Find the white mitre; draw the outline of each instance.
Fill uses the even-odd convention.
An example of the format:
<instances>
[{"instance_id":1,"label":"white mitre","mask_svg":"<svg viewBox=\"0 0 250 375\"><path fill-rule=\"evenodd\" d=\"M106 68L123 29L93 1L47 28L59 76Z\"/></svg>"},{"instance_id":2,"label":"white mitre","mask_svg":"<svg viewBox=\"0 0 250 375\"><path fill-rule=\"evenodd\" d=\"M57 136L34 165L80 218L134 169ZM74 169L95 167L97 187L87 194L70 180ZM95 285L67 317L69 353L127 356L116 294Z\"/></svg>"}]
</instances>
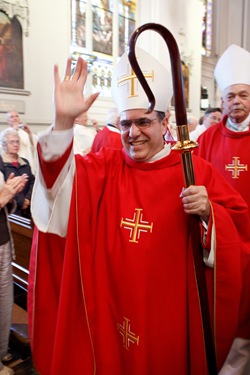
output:
<instances>
[{"instance_id":1,"label":"white mitre","mask_svg":"<svg viewBox=\"0 0 250 375\"><path fill-rule=\"evenodd\" d=\"M149 102L145 92L132 69L128 59L127 52L125 52L118 62L114 69L112 80L112 96L117 108L120 113L125 110L138 109L147 109ZM138 47L136 49L136 55L138 63L155 98L155 106L154 110L164 112L168 109L169 104L173 94L172 83L172 78L170 72L152 56L145 51Z\"/></svg>"},{"instance_id":2,"label":"white mitre","mask_svg":"<svg viewBox=\"0 0 250 375\"><path fill-rule=\"evenodd\" d=\"M250 53L244 49L234 44L232 44L222 55L219 59L215 68L214 73L215 78L222 93L228 86L236 84L245 84L250 85Z\"/></svg>"}]
</instances>

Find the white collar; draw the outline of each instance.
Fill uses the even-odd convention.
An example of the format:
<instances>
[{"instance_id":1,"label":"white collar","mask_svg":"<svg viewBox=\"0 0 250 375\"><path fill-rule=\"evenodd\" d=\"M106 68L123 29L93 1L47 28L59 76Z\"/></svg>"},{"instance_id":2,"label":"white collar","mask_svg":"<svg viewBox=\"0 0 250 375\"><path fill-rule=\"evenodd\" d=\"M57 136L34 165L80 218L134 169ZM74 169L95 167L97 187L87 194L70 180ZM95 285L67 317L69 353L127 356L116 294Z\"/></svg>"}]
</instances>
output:
<instances>
[{"instance_id":1,"label":"white collar","mask_svg":"<svg viewBox=\"0 0 250 375\"><path fill-rule=\"evenodd\" d=\"M166 156L170 154L171 150L171 144L169 143L165 143L164 146L164 148L159 152L152 157L148 162L154 162L161 159Z\"/></svg>"},{"instance_id":2,"label":"white collar","mask_svg":"<svg viewBox=\"0 0 250 375\"><path fill-rule=\"evenodd\" d=\"M250 114L248 116L243 122L239 123L236 124L232 122L230 118L228 117L226 124L226 128L227 128L232 131L236 132L240 132L247 131L249 130Z\"/></svg>"},{"instance_id":3,"label":"white collar","mask_svg":"<svg viewBox=\"0 0 250 375\"><path fill-rule=\"evenodd\" d=\"M109 131L114 132L120 134L120 130L117 128L111 125L108 124L106 125L109 130Z\"/></svg>"}]
</instances>

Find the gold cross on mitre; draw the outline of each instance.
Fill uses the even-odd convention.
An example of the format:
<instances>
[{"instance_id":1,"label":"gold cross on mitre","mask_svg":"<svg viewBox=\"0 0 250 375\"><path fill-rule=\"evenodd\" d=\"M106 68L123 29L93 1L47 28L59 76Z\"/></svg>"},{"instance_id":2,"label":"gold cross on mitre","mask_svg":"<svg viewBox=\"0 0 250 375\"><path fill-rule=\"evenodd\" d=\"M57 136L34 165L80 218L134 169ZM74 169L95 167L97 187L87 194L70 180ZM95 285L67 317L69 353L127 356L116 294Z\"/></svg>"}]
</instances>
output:
<instances>
[{"instance_id":1,"label":"gold cross on mitre","mask_svg":"<svg viewBox=\"0 0 250 375\"><path fill-rule=\"evenodd\" d=\"M228 171L232 172L232 178L234 179L238 179L240 174L240 172L249 170L248 169L248 166L240 163L239 157L233 157L233 159L232 163L225 166L225 170Z\"/></svg>"},{"instance_id":2,"label":"gold cross on mitre","mask_svg":"<svg viewBox=\"0 0 250 375\"><path fill-rule=\"evenodd\" d=\"M136 208L135 211L134 218L132 219L127 219L125 220L122 218L120 226L130 230L130 238L132 238L128 241L138 243L138 240L140 236L140 232L148 232L148 229L152 234L153 223L149 224L149 222L145 221L142 220L142 209Z\"/></svg>"},{"instance_id":3,"label":"gold cross on mitre","mask_svg":"<svg viewBox=\"0 0 250 375\"><path fill-rule=\"evenodd\" d=\"M124 317L124 319L123 324L118 323L117 326L118 331L120 332L123 337L123 346L128 350L129 350L130 342L133 343L135 343L138 347L139 343L139 336L137 336L133 333L130 330L130 320Z\"/></svg>"},{"instance_id":4,"label":"gold cross on mitre","mask_svg":"<svg viewBox=\"0 0 250 375\"><path fill-rule=\"evenodd\" d=\"M135 87L139 82L137 77L134 72L132 68L131 67L131 72L124 76L121 76L121 78L119 78L117 82L118 86L124 82L128 84L130 83L130 93L129 97L133 97L138 96L138 94ZM153 69L151 73L149 73L143 72L144 77L147 78L151 78L153 82L154 80L154 71ZM129 66L130 68L130 65Z\"/></svg>"}]
</instances>

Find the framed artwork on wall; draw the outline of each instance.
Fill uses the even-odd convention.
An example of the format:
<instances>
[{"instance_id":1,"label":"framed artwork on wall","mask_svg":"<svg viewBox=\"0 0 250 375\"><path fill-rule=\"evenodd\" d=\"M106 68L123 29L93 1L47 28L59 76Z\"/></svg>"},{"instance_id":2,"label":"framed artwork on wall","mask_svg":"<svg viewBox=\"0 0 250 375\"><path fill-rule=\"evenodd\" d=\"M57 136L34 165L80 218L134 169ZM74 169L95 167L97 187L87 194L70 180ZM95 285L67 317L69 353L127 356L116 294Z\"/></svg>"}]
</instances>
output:
<instances>
[{"instance_id":1,"label":"framed artwork on wall","mask_svg":"<svg viewBox=\"0 0 250 375\"><path fill-rule=\"evenodd\" d=\"M19 21L14 16L11 20L6 13L0 10L0 87L3 87L19 89L24 89L23 62L23 49L22 32L22 28Z\"/></svg>"}]
</instances>

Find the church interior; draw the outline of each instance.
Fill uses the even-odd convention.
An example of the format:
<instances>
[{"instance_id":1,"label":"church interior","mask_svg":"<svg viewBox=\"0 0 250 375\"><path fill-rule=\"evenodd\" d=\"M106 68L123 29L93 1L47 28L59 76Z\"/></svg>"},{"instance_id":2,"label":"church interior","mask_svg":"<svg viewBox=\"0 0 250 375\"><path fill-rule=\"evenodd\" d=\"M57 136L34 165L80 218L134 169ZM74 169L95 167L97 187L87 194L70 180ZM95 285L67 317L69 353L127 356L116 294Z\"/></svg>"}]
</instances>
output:
<instances>
[{"instance_id":1,"label":"church interior","mask_svg":"<svg viewBox=\"0 0 250 375\"><path fill-rule=\"evenodd\" d=\"M226 48L234 43L250 51L250 37L248 21L250 17L250 2L243 0L68 0L45 0L41 1L23 0L0 0L0 132L7 127L6 112L17 111L22 121L29 125L31 131L35 134L47 129L53 122L53 89L54 81L53 74L54 64L58 65L61 78L63 78L67 59L72 57L72 70L78 57L82 56L88 63L89 72L85 95L95 92L101 93L89 111L89 118L97 121L100 128L104 127L108 109L114 106L111 94L111 83L113 66L127 48L130 35L140 26L149 23L157 23L166 27L173 35L177 43L183 67L184 85L187 113L200 118L208 107L221 107L221 95L214 78L214 69L218 59ZM15 305L11 333L11 342L16 354L15 360L9 363L17 375L33 375L37 374L32 364L27 326L27 298L29 258L33 229L31 220L12 215L10 222L16 249L16 259L13 263L13 274L15 289ZM169 52L166 44L159 34L149 30L139 37L138 45L155 56L164 65L171 69ZM175 112L174 103L170 103L171 120L175 123Z\"/></svg>"},{"instance_id":2,"label":"church interior","mask_svg":"<svg viewBox=\"0 0 250 375\"><path fill-rule=\"evenodd\" d=\"M131 32L141 25L151 22L164 25L173 35L177 42L182 60L188 73L188 95L187 110L198 118L201 114L201 97L205 87L210 106L219 106L220 96L213 75L213 70L218 58L229 45L233 43L250 50L250 40L248 29L250 6L247 1L221 0L158 0L153 3L149 0L125 1L101 1L45 0L41 3L23 0L17 3L13 0L0 1L3 17L2 40L8 36L11 29L4 24L14 22L14 28L17 23L17 31L19 47L15 58L20 59L11 67L15 71L14 82L8 82L9 78L3 77L0 81L0 131L6 124L6 111L17 110L20 116L31 128L34 133L43 130L53 122L53 105L52 101L53 85L53 65L58 64L61 77L63 77L66 61L69 55L76 59L80 54L88 60L90 71L86 94L100 90L100 95L91 109L90 116L96 119L100 125L104 125L107 108L113 105L109 85L113 65L123 52ZM170 68L168 49L163 39L156 32L146 31L138 40L138 45L154 54L164 64ZM104 25L95 25L98 15ZM105 17L112 18L112 27L108 24ZM103 51L104 42L110 46ZM102 36L98 41L98 34ZM9 52L9 59L13 60Z\"/></svg>"}]
</instances>

